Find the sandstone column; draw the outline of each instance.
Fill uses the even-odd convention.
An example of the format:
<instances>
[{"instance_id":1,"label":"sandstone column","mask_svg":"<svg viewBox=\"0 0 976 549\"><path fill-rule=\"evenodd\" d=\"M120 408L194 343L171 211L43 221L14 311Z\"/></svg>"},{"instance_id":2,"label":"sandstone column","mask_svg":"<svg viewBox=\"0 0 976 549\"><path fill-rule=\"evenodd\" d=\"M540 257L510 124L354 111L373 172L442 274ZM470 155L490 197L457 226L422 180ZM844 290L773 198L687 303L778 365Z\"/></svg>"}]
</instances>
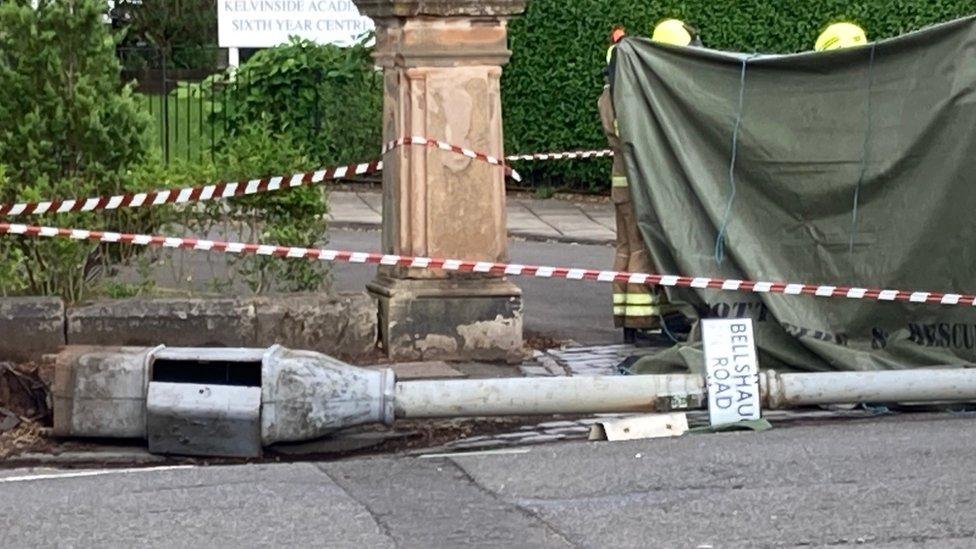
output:
<instances>
[{"instance_id":1,"label":"sandstone column","mask_svg":"<svg viewBox=\"0 0 976 549\"><path fill-rule=\"evenodd\" d=\"M407 136L426 136L499 157L504 157L500 87L501 68L512 54L507 48L507 19L524 11L526 0L354 0L362 13L371 17L376 25L375 61L384 70L384 141ZM415 145L394 150L384 157L383 251L405 255L492 261L507 261L504 169L446 151ZM383 267L368 289L379 300L381 341L389 356L398 359L460 358L465 359L518 359L522 345L521 290L503 277Z\"/></svg>"}]
</instances>

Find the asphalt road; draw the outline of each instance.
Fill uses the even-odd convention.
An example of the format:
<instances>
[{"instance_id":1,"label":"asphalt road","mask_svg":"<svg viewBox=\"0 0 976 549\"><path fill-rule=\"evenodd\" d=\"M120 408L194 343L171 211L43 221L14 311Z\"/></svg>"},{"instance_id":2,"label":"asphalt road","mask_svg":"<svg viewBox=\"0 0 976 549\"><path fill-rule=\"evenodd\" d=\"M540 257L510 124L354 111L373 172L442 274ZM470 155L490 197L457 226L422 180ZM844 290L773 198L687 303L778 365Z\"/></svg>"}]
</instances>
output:
<instances>
[{"instance_id":1,"label":"asphalt road","mask_svg":"<svg viewBox=\"0 0 976 549\"><path fill-rule=\"evenodd\" d=\"M618 343L622 333L612 327L612 290L608 283L513 277L513 281L523 290L524 326L527 333L565 339L572 339L582 344ZM512 239L509 243L510 260L516 263L540 265L608 269L612 266L614 250L608 246L522 241ZM379 251L380 232L370 231L330 230L328 247L360 251ZM362 291L366 283L374 277L376 269L372 266L338 264L333 267L335 287L338 291Z\"/></svg>"},{"instance_id":2,"label":"asphalt road","mask_svg":"<svg viewBox=\"0 0 976 549\"><path fill-rule=\"evenodd\" d=\"M976 545L976 471L972 464L976 416L943 414L887 417L869 420L834 420L813 424L780 424L769 432L690 435L681 438L619 443L560 443L517 449L518 453L430 458L390 457L331 462L199 467L131 472L95 471L96 476L64 477L78 472L0 471L0 546L14 548L44 546L77 547L256 547L263 546L338 547L789 547L801 546L970 547Z\"/></svg>"}]
</instances>

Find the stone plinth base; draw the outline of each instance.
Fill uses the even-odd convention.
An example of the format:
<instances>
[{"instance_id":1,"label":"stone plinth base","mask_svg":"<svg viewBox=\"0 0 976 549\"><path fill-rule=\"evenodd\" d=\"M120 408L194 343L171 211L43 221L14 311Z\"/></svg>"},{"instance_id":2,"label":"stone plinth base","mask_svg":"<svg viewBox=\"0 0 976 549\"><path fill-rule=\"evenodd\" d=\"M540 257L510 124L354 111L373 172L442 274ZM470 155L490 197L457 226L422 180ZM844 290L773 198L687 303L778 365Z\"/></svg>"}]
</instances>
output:
<instances>
[{"instance_id":1,"label":"stone plinth base","mask_svg":"<svg viewBox=\"0 0 976 549\"><path fill-rule=\"evenodd\" d=\"M392 360L456 359L517 362L523 359L522 291L508 280L492 278L472 279L432 279L425 280L395 279L381 275L366 287L379 301L379 331L382 347Z\"/></svg>"}]
</instances>

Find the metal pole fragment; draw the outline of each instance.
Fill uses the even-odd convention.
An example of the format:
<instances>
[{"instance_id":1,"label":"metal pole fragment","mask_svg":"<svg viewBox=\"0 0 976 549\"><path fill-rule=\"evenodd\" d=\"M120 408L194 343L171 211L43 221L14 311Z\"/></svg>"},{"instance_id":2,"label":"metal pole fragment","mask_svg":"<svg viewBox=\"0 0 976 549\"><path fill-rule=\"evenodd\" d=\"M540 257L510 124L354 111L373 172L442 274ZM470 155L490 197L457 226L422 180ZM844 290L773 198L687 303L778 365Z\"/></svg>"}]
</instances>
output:
<instances>
[{"instance_id":1,"label":"metal pole fragment","mask_svg":"<svg viewBox=\"0 0 976 549\"><path fill-rule=\"evenodd\" d=\"M760 388L764 406L770 409L780 409L802 406L827 404L953 402L976 401L976 369L911 369L879 371L797 373L778 373L770 369L760 374Z\"/></svg>"}]
</instances>

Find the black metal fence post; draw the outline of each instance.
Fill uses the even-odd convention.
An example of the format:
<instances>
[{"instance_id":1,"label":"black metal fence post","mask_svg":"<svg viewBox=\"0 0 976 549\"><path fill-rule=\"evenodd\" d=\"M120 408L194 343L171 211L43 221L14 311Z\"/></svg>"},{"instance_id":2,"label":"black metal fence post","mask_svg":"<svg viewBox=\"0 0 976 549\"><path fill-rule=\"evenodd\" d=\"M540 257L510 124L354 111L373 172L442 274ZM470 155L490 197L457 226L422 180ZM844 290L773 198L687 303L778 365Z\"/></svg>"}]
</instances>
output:
<instances>
[{"instance_id":1,"label":"black metal fence post","mask_svg":"<svg viewBox=\"0 0 976 549\"><path fill-rule=\"evenodd\" d=\"M186 138L186 159L187 161L191 160L191 128L192 124L191 121L192 105L191 88L187 82L184 89L187 91L186 98ZM178 88L177 101L179 98L179 83Z\"/></svg>"},{"instance_id":2,"label":"black metal fence post","mask_svg":"<svg viewBox=\"0 0 976 549\"><path fill-rule=\"evenodd\" d=\"M164 161L167 165L170 161L169 148L169 109L168 92L167 69L167 58L166 51L162 49L162 91L163 135L163 153Z\"/></svg>"},{"instance_id":3,"label":"black metal fence post","mask_svg":"<svg viewBox=\"0 0 976 549\"><path fill-rule=\"evenodd\" d=\"M199 139L198 141L197 160L202 162L203 154L204 124L204 85L205 81L201 81L197 87L198 99L198 135Z\"/></svg>"}]
</instances>

